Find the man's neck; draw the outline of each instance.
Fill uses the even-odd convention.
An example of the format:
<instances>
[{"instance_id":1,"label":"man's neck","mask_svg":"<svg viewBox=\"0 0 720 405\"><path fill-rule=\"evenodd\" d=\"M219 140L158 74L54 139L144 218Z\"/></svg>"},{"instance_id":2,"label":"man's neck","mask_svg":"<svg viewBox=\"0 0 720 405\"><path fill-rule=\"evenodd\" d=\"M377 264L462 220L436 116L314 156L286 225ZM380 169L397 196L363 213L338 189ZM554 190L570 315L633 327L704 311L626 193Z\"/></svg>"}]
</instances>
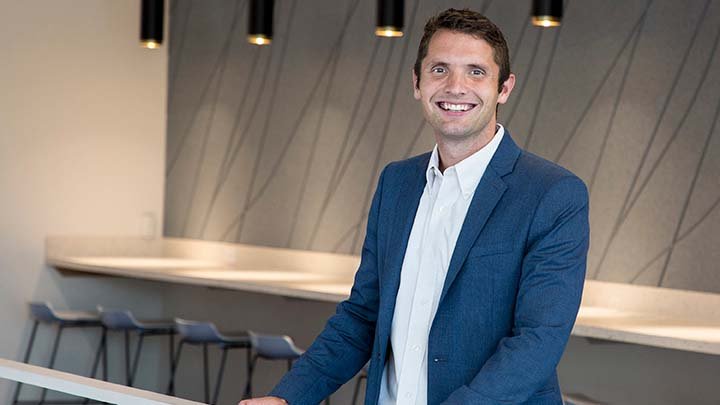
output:
<instances>
[{"instance_id":1,"label":"man's neck","mask_svg":"<svg viewBox=\"0 0 720 405\"><path fill-rule=\"evenodd\" d=\"M436 135L436 139L438 147L439 161L440 171L444 173L445 169L453 166L480 150L492 140L497 131L496 125L492 125L492 132L487 131L476 136L460 140L449 140L444 137Z\"/></svg>"}]
</instances>

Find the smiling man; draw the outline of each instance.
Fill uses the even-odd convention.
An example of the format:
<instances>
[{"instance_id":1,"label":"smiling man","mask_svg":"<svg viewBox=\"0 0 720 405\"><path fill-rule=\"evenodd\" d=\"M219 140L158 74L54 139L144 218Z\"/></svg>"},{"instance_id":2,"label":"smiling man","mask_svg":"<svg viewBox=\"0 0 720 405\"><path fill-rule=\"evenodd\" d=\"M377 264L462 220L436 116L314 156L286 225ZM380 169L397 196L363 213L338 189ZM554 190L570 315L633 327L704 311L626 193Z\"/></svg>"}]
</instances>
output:
<instances>
[{"instance_id":1,"label":"smiling man","mask_svg":"<svg viewBox=\"0 0 720 405\"><path fill-rule=\"evenodd\" d=\"M434 132L436 147L429 153L388 165L381 174L369 215L362 257L350 298L342 303L306 354L298 360L268 397L242 401L241 405L316 404L350 379L369 361L365 404L381 405L470 404L562 404L556 369L571 331L580 304L589 238L587 192L583 182L567 170L524 151L515 144L507 130L497 123L497 107L508 100L516 80L510 69L507 44L500 30L487 18L473 11L448 9L427 21L413 72L414 94Z\"/></svg>"}]
</instances>

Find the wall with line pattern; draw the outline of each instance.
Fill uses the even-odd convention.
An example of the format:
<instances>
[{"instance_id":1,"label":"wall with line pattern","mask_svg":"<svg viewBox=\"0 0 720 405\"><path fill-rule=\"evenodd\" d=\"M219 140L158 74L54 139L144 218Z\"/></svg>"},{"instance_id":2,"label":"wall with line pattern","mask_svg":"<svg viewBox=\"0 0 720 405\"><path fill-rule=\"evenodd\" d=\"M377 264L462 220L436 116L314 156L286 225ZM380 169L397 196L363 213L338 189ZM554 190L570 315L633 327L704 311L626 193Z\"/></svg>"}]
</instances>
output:
<instances>
[{"instance_id":1,"label":"wall with line pattern","mask_svg":"<svg viewBox=\"0 0 720 405\"><path fill-rule=\"evenodd\" d=\"M406 36L400 39L376 38L373 33L375 0L276 0L275 39L269 48L246 44L247 0L171 1L170 55L165 235L345 253L359 253L367 211L379 172L387 163L431 150L434 141L412 96L410 72L425 19L449 6L481 9L505 31L518 81L509 103L500 109L500 119L518 144L577 173L590 188L592 239L587 276L595 279L716 292L720 292L720 130L720 108L720 2L709 0L640 0L622 1L567 0L564 24L555 30L529 26L529 0L406 1Z\"/></svg>"}]
</instances>

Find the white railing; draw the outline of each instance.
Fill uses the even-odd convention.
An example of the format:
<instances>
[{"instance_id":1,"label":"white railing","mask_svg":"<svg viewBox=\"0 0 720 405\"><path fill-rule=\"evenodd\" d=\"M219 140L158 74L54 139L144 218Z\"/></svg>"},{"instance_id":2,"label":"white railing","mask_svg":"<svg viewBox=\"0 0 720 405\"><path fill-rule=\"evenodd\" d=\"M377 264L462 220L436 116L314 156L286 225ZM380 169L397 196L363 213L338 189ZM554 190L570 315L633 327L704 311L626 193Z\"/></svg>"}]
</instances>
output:
<instances>
[{"instance_id":1,"label":"white railing","mask_svg":"<svg viewBox=\"0 0 720 405\"><path fill-rule=\"evenodd\" d=\"M0 378L15 381L81 397L117 405L202 405L202 403L178 398L89 378L68 373L0 358Z\"/></svg>"}]
</instances>

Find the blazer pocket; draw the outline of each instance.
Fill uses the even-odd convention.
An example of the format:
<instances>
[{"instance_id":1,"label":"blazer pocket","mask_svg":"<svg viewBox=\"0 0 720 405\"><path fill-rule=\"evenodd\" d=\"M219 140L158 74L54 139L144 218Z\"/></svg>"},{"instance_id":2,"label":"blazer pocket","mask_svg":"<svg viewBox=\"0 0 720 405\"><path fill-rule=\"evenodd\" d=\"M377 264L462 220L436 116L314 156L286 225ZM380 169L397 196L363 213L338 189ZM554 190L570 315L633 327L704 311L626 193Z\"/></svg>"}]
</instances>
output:
<instances>
[{"instance_id":1,"label":"blazer pocket","mask_svg":"<svg viewBox=\"0 0 720 405\"><path fill-rule=\"evenodd\" d=\"M484 244L473 246L468 253L468 257L478 257L508 253L513 250L513 244L506 242L502 243Z\"/></svg>"}]
</instances>

